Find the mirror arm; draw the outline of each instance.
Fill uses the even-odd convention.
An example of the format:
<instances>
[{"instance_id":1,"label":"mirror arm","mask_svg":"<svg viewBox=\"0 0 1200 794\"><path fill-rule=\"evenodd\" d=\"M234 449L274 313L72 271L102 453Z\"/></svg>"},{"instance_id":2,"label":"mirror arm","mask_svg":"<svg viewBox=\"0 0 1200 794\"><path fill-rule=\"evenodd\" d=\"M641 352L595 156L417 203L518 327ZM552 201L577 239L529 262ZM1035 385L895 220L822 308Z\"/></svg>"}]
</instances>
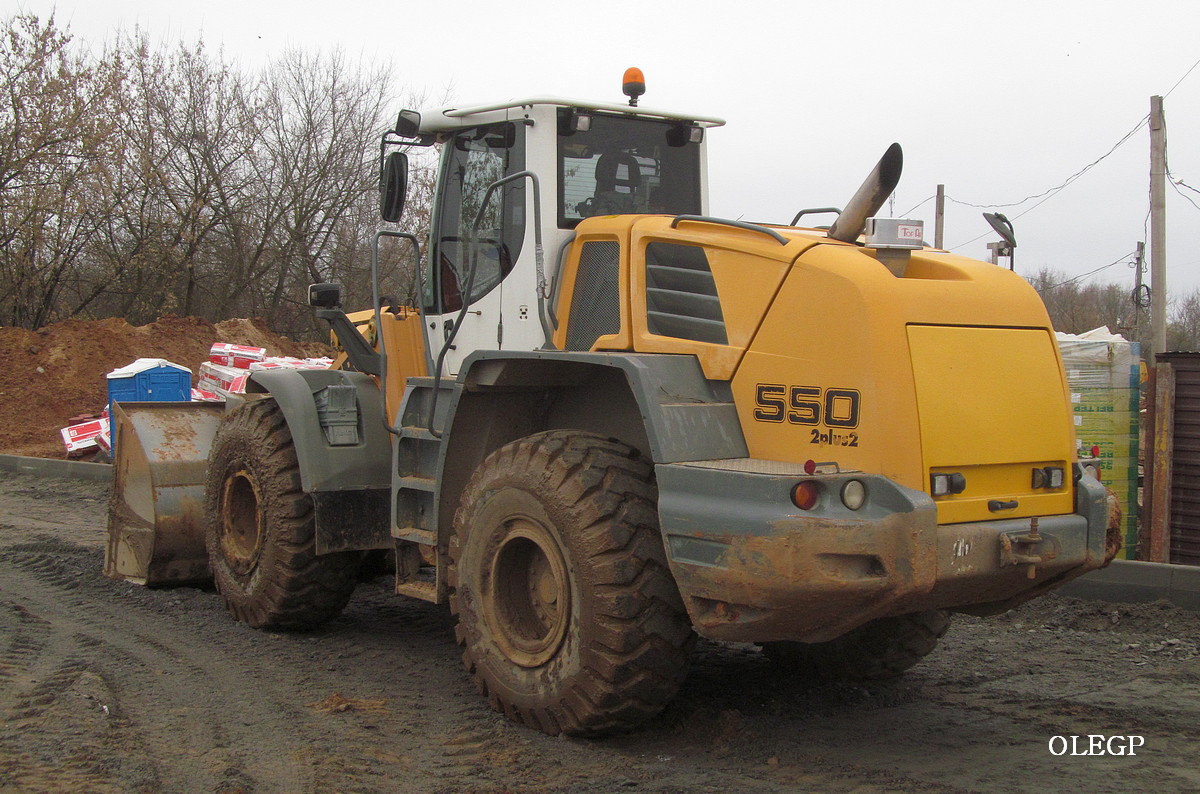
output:
<instances>
[{"instance_id":1,"label":"mirror arm","mask_svg":"<svg viewBox=\"0 0 1200 794\"><path fill-rule=\"evenodd\" d=\"M351 322L345 312L337 308L317 308L315 312L318 318L328 321L340 344L345 351L350 362L355 369L364 373L378 376L381 371L381 358Z\"/></svg>"}]
</instances>

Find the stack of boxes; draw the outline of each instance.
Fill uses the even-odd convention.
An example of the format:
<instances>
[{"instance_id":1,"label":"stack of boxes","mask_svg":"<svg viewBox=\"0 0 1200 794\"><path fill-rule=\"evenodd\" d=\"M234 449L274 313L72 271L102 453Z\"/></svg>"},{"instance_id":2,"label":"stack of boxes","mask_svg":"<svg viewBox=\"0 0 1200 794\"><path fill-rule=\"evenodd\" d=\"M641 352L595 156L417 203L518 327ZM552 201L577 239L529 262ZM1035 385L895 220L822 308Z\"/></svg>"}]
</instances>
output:
<instances>
[{"instance_id":1,"label":"stack of boxes","mask_svg":"<svg viewBox=\"0 0 1200 794\"><path fill-rule=\"evenodd\" d=\"M328 369L334 360L326 358L269 357L265 348L218 342L211 346L208 360L200 364L196 388L191 387L192 371L188 368L162 359L142 358L107 374L109 402L162 401L180 402L195 401L225 402L224 393L244 393L251 371L275 369ZM111 453L111 438L108 409L97 417L79 417L60 432L69 457L80 457L96 453L97 449Z\"/></svg>"},{"instance_id":2,"label":"stack of boxes","mask_svg":"<svg viewBox=\"0 0 1200 794\"><path fill-rule=\"evenodd\" d=\"M1110 332L1105 327L1080 335L1057 333L1071 396L1077 443L1081 457L1093 457L1093 450L1098 450L1103 483L1117 494L1122 510L1124 548L1119 556L1126 559L1136 559L1138 536L1138 463L1140 415L1140 346Z\"/></svg>"}]
</instances>

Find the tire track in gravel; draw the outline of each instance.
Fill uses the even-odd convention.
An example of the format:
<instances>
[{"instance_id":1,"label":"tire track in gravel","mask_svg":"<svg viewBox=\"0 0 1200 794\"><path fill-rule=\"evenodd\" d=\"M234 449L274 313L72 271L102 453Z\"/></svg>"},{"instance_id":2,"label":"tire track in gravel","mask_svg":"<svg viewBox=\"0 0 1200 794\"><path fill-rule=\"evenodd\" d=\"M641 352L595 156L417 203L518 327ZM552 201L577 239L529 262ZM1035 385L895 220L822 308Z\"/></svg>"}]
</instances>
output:
<instances>
[{"instance_id":1,"label":"tire track in gravel","mask_svg":"<svg viewBox=\"0 0 1200 794\"><path fill-rule=\"evenodd\" d=\"M363 646L325 642L322 633L277 635L254 631L231 621L214 594L193 589L150 590L100 577L100 552L56 541L14 545L0 552L0 597L46 632L39 648L17 637L14 663L28 670L29 685L53 688L59 678L34 657L81 659L113 682L104 704L111 714L126 714L150 748L144 756L155 768L156 790L339 791L386 791L385 776L402 777L403 769L380 767L380 723L401 721L386 714L321 714L312 706L356 676ZM438 730L415 708L421 697L401 696L403 712L415 712L406 729L422 734ZM378 637L355 638L375 645L368 653L377 660L387 653L385 631ZM379 614L357 618L353 608L343 624L378 627ZM453 656L453 640L445 625L430 628ZM49 759L51 742L33 734L27 742ZM29 689L8 682L4 691L20 699ZM395 681L377 680L374 685L385 692Z\"/></svg>"},{"instance_id":2,"label":"tire track in gravel","mask_svg":"<svg viewBox=\"0 0 1200 794\"><path fill-rule=\"evenodd\" d=\"M168 789L185 790L199 783L209 791L240 784L245 767L254 778L271 781L281 790L299 790L303 784L288 759L301 745L288 737L271 737L279 753L249 757L245 750L261 741L252 728L270 718L281 724L298 722L299 710L271 709L272 698L257 698L262 682L229 659L222 642L198 642L194 632L168 619L142 612L131 622L130 607L99 596L92 584L101 559L96 552L55 543L18 545L0 554L0 563L10 572L0 580L0 592L7 602L16 602L47 627L47 645L56 646L47 663L59 658L71 659L67 666L50 671L36 662L28 667L33 687L17 687L26 701L52 703L73 683L76 671L85 671L108 680L104 692L110 699L99 704L106 715L128 715L149 743L173 750L157 762L156 783ZM197 709L191 706L198 692L219 693L219 710ZM38 722L39 714L28 711L19 716ZM35 736L24 743L38 742Z\"/></svg>"},{"instance_id":3,"label":"tire track in gravel","mask_svg":"<svg viewBox=\"0 0 1200 794\"><path fill-rule=\"evenodd\" d=\"M108 685L89 697L97 708L132 725L146 749L135 752L136 741L107 729L96 733L127 745L122 762L110 761L121 753L100 753L96 738L90 758L110 771L109 779L88 779L84 788L115 784L120 790L385 791L405 779L456 779L487 766L494 754L486 737L497 737L509 727L476 698L461 671L446 609L400 599L378 584L366 585L333 631L281 635L254 631L230 620L215 594L190 588L156 591L101 577L101 552L50 538L0 549L0 606L17 616L16 630L1 626L3 671L25 670L21 681L0 678L0 703L57 699L80 667ZM17 713L10 709L5 718L25 721L9 735L24 758L24 786L37 791L36 781L54 779L56 736L30 728L49 716L41 712ZM381 713L357 712L323 714L314 708L325 696L349 687L369 696L382 694L390 701ZM481 742L459 743L459 754L440 751L441 736L451 749L465 724L478 724ZM397 647L397 631L416 641ZM65 672L52 666L64 657L71 661ZM430 644L440 646L440 653L428 654Z\"/></svg>"},{"instance_id":4,"label":"tire track in gravel","mask_svg":"<svg viewBox=\"0 0 1200 794\"><path fill-rule=\"evenodd\" d=\"M361 584L344 614L320 631L283 635L253 631L230 620L215 593L193 588L149 589L103 578L100 572L104 529L102 496L95 487L12 479L0 485L0 790L288 792L430 792L440 794L667 792L884 791L888 792L1200 790L1194 759L1200 755L1200 618L1166 607L1117 609L1052 597L988 621L959 617L939 649L898 682L835 685L783 674L755 648L701 642L679 698L641 732L595 741L552 739L508 723L489 709L462 669L447 609L394 596L386 579ZM1134 758L1054 758L1046 750L1050 735L1144 733L1148 745Z\"/></svg>"}]
</instances>

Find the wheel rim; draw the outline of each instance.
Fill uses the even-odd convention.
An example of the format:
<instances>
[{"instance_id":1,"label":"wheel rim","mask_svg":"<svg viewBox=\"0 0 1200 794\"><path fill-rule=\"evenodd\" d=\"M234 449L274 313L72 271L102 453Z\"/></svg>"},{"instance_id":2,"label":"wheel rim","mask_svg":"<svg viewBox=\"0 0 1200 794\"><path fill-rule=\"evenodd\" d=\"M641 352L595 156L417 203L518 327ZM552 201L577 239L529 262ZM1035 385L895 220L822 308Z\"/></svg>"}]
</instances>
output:
<instances>
[{"instance_id":1,"label":"wheel rim","mask_svg":"<svg viewBox=\"0 0 1200 794\"><path fill-rule=\"evenodd\" d=\"M243 470L226 478L221 509L221 546L225 560L236 574L245 575L254 569L261 551L264 536L263 515L260 506L260 493L255 479Z\"/></svg>"},{"instance_id":2,"label":"wheel rim","mask_svg":"<svg viewBox=\"0 0 1200 794\"><path fill-rule=\"evenodd\" d=\"M571 611L570 582L566 563L558 541L542 523L525 515L505 521L502 538L493 557L484 599L484 613L494 641L503 654L522 667L535 667L545 664L556 654L565 639Z\"/></svg>"}]
</instances>

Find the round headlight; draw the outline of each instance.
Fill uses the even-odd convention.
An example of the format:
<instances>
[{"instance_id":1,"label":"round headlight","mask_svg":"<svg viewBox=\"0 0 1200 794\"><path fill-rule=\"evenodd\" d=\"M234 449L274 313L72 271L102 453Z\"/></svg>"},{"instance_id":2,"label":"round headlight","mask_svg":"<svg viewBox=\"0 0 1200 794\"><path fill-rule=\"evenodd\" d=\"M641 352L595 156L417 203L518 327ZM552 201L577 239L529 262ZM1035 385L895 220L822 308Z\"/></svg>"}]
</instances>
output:
<instances>
[{"instance_id":1,"label":"round headlight","mask_svg":"<svg viewBox=\"0 0 1200 794\"><path fill-rule=\"evenodd\" d=\"M846 507L851 510L857 510L861 508L865 502L866 498L866 490L865 486L861 481L855 480L850 480L844 484L841 490L841 500Z\"/></svg>"}]
</instances>

